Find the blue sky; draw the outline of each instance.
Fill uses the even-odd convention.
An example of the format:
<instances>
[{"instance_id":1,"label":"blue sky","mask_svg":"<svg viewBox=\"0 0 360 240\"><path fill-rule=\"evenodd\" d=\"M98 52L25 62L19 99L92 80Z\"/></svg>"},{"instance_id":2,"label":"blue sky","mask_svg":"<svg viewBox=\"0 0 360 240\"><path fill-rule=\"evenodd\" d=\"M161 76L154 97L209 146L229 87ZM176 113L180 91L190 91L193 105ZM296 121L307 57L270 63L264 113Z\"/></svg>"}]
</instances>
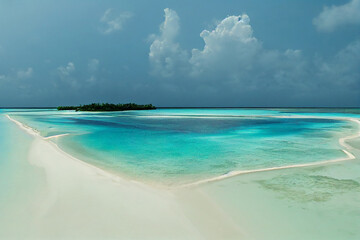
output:
<instances>
[{"instance_id":1,"label":"blue sky","mask_svg":"<svg viewBox=\"0 0 360 240\"><path fill-rule=\"evenodd\" d=\"M151 103L160 106L360 106L360 0L315 0L273 0L249 0L207 1L203 0L163 1L156 0L150 1L45 1L3 0L0 4L0 106L51 106L97 102L126 102Z\"/></svg>"}]
</instances>

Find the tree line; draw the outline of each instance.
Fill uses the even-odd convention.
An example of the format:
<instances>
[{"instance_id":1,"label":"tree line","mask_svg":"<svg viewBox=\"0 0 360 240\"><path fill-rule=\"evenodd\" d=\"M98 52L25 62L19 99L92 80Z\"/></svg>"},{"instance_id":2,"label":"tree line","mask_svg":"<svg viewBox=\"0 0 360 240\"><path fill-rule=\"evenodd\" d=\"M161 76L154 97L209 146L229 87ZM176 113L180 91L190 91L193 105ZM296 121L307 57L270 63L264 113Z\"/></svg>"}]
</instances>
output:
<instances>
[{"instance_id":1,"label":"tree line","mask_svg":"<svg viewBox=\"0 0 360 240\"><path fill-rule=\"evenodd\" d=\"M76 106L61 106L57 107L57 110L65 110L86 111L117 111L136 110L152 110L157 108L151 104L140 105L133 103L120 104L102 103L92 103L92 104Z\"/></svg>"}]
</instances>

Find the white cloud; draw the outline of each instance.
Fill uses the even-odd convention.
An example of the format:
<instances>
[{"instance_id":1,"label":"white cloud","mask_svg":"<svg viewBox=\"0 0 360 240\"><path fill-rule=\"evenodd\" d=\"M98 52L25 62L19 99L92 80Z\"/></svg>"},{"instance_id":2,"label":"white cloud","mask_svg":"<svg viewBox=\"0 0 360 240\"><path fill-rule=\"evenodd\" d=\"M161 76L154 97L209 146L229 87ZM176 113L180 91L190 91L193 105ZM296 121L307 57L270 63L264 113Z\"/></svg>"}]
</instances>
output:
<instances>
[{"instance_id":1,"label":"white cloud","mask_svg":"<svg viewBox=\"0 0 360 240\"><path fill-rule=\"evenodd\" d=\"M93 75L91 75L86 81L89 83L95 83L97 80L95 76Z\"/></svg>"},{"instance_id":2,"label":"white cloud","mask_svg":"<svg viewBox=\"0 0 360 240\"><path fill-rule=\"evenodd\" d=\"M104 34L108 34L112 33L116 31L122 30L123 26L127 20L131 18L134 15L130 12L123 12L118 15L114 14L114 13L113 9L109 8L110 9L107 9L102 17L101 16L100 22L104 23L105 25L103 32Z\"/></svg>"},{"instance_id":3,"label":"white cloud","mask_svg":"<svg viewBox=\"0 0 360 240\"><path fill-rule=\"evenodd\" d=\"M167 8L164 10L165 14L165 20L160 26L160 35L152 35L151 37L153 41L150 47L149 58L152 65L154 75L155 74L159 74L164 77L169 77L173 76L176 70L179 69L184 68L188 59L187 53L180 48L179 44L175 41L180 29L179 18L176 12Z\"/></svg>"},{"instance_id":4,"label":"white cloud","mask_svg":"<svg viewBox=\"0 0 360 240\"><path fill-rule=\"evenodd\" d=\"M72 62L67 62L69 63L65 66L61 66L57 68L58 72L58 74L63 83L65 83L69 85L74 88L77 88L79 85L78 81L75 76L74 78L74 73L76 69L74 63Z\"/></svg>"},{"instance_id":5,"label":"white cloud","mask_svg":"<svg viewBox=\"0 0 360 240\"><path fill-rule=\"evenodd\" d=\"M334 30L342 26L350 24L360 24L360 0L349 0L351 1L343 5L337 6L325 7L323 11L313 21L313 22L319 31L324 31L329 32Z\"/></svg>"},{"instance_id":6,"label":"white cloud","mask_svg":"<svg viewBox=\"0 0 360 240\"><path fill-rule=\"evenodd\" d=\"M62 66L58 67L58 71L61 77L65 77L70 75L71 73L75 71L75 67L74 63L70 62L65 66Z\"/></svg>"},{"instance_id":7,"label":"white cloud","mask_svg":"<svg viewBox=\"0 0 360 240\"><path fill-rule=\"evenodd\" d=\"M17 71L17 75L16 73L18 79L27 79L31 77L33 73L33 69L30 67L25 70L21 70Z\"/></svg>"},{"instance_id":8,"label":"white cloud","mask_svg":"<svg viewBox=\"0 0 360 240\"><path fill-rule=\"evenodd\" d=\"M251 67L252 62L261 49L261 44L253 35L253 30L249 23L250 21L249 17L245 14L241 16L230 16L221 21L213 31L203 30L199 36L203 38L205 45L203 50L193 49L192 52L192 56L190 62L193 66L193 73L198 74L204 71L210 70L223 71L230 71L235 68L247 69Z\"/></svg>"},{"instance_id":9,"label":"white cloud","mask_svg":"<svg viewBox=\"0 0 360 240\"><path fill-rule=\"evenodd\" d=\"M354 42L327 61L318 58L304 57L301 50L288 49L284 51L266 49L254 35L249 16L245 14L238 16L228 16L217 24L213 30L203 30L200 35L204 42L204 47L200 49L194 49L188 52L180 47L176 39L179 29L179 18L175 11L165 8L165 20L160 29L160 34L153 36L153 41L150 47L149 57L152 70L152 74L169 79L163 86L176 92L185 90L184 94L206 95L206 98L220 96L235 100L243 98L248 99L254 98L256 94L261 94L263 99L271 98L271 104L283 105L282 98L297 99L296 102L308 104L320 103L318 99L328 99L328 93L335 97L345 95L353 99L359 95L360 83L360 41Z\"/></svg>"},{"instance_id":10,"label":"white cloud","mask_svg":"<svg viewBox=\"0 0 360 240\"><path fill-rule=\"evenodd\" d=\"M283 82L287 79L291 79L300 72L303 65L301 51L290 49L282 53L282 52L264 49L260 41L253 36L253 30L250 24L250 18L245 14L238 16L229 16L218 23L214 30L203 30L200 35L204 41L204 49L192 49L191 56L184 50L182 50L176 40L179 29L179 18L175 11L169 9L165 9L165 20L160 29L160 35L156 36L150 48L149 54L153 72L163 77L191 77L200 80L206 79L207 82L222 80L222 84L226 82L239 85L240 82L250 87L265 78L269 82L263 84L270 84L270 82Z\"/></svg>"}]
</instances>

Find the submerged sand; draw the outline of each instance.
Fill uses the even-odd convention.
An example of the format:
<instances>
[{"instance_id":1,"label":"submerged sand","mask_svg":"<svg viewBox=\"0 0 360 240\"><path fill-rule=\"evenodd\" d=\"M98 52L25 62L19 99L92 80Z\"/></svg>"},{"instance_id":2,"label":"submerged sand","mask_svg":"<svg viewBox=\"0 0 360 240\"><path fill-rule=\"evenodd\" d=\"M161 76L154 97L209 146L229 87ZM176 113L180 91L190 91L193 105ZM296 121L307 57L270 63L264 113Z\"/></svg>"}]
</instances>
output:
<instances>
[{"instance_id":1,"label":"submerged sand","mask_svg":"<svg viewBox=\"0 0 360 240\"><path fill-rule=\"evenodd\" d=\"M0 218L0 239L360 239L360 165L358 159L358 150L353 146L348 145L347 141L359 136L358 132L351 136L340 140L347 157L314 165L300 166L255 172L251 174L232 174L231 178L225 177L198 182L186 187L172 188L153 186L129 180L109 173L75 158L62 151L49 138L45 138L16 120L8 118L32 136L24 145L28 144L21 164L30 165L21 172L32 181L36 180L36 184L29 185L25 183L17 183L17 192L28 191L25 198L21 194ZM27 186L27 190L21 189L22 185ZM13 132L22 130L14 128Z\"/></svg>"}]
</instances>

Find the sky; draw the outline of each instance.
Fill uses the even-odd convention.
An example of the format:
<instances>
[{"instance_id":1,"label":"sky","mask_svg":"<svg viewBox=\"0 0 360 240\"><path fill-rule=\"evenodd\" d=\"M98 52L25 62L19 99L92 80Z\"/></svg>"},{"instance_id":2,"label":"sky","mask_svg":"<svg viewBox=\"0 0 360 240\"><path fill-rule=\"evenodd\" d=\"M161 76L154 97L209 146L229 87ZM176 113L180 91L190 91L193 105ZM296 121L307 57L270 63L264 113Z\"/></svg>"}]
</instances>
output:
<instances>
[{"instance_id":1,"label":"sky","mask_svg":"<svg viewBox=\"0 0 360 240\"><path fill-rule=\"evenodd\" d=\"M31 0L0 0L0 107L39 107L84 104L98 102L153 104L160 107L360 107L360 0L227 0L223 1L203 0L120 0L83 0L75 1Z\"/></svg>"}]
</instances>

